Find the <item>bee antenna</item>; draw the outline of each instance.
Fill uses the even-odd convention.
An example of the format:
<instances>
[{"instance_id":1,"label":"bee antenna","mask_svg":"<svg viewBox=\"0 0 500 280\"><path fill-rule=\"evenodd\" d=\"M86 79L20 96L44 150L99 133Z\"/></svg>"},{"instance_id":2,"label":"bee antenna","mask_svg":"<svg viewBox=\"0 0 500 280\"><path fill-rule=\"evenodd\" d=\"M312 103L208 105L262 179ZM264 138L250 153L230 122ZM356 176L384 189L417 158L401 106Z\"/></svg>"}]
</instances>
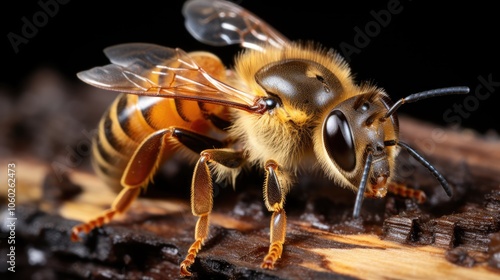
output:
<instances>
[{"instance_id":1,"label":"bee antenna","mask_svg":"<svg viewBox=\"0 0 500 280\"><path fill-rule=\"evenodd\" d=\"M397 142L397 145L403 148L414 158L431 172L434 177L439 181L447 195L450 197L452 196L452 191L448 183L444 177L425 159L423 157L407 144L402 142Z\"/></svg>"},{"instance_id":2,"label":"bee antenna","mask_svg":"<svg viewBox=\"0 0 500 280\"><path fill-rule=\"evenodd\" d=\"M356 197L353 213L353 218L358 218L360 214L362 203L363 203L364 195L372 163L372 152L368 150L367 158L364 167L363 172L359 186Z\"/></svg>"},{"instance_id":3,"label":"bee antenna","mask_svg":"<svg viewBox=\"0 0 500 280\"><path fill-rule=\"evenodd\" d=\"M425 91L412 94L406 97L399 100L390 108L382 119L384 120L391 116L400 106L406 103L410 103L429 98L433 97L449 95L456 94L466 94L470 91L469 87L446 87L448 88L443 88Z\"/></svg>"}]
</instances>

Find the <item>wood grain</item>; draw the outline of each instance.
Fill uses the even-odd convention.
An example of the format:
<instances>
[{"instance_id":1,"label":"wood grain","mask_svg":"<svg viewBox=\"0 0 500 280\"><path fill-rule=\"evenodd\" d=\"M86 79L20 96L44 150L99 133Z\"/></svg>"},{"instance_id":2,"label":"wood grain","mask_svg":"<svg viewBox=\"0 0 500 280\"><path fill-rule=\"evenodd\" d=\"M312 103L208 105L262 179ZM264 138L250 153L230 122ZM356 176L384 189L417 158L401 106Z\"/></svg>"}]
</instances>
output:
<instances>
[{"instance_id":1,"label":"wood grain","mask_svg":"<svg viewBox=\"0 0 500 280\"><path fill-rule=\"evenodd\" d=\"M289 219L284 253L275 270L261 270L260 263L268 249L270 215L263 206L259 176L252 175L240 181L240 186L235 191L221 187L217 188L210 237L192 268L194 279L389 279L500 279L500 141L465 131L444 129L402 118L401 124L403 139L419 150L437 166L454 186L455 198L448 199L433 178L402 155L402 165L413 166L412 171L400 176L413 186L420 187L428 194L429 201L422 205L392 196L379 200L366 200L359 220L350 219L355 195L328 182L306 178L289 194L286 207ZM193 239L193 232L196 219L190 213L188 188L189 177L177 181L175 188L139 199L126 214L84 238L83 242L73 243L69 240L70 229L79 221L89 219L110 205L115 195L91 173L73 170L64 182L53 179L53 171L49 163L24 158L1 160L1 173L10 160L16 160L18 180L17 213L19 222L17 227L19 264L28 266L24 273L49 279L72 278L117 279L178 279L178 267ZM41 255L41 262L30 263L34 250ZM155 186L149 188L148 193L167 181L160 178Z\"/></svg>"}]
</instances>

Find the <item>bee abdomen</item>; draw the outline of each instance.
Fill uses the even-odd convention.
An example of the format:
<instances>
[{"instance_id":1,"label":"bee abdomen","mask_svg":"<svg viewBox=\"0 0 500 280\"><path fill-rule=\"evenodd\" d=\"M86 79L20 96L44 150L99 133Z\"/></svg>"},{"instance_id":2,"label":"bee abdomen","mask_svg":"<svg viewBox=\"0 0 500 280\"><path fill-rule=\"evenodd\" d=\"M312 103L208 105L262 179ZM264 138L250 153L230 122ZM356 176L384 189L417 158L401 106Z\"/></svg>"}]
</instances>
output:
<instances>
[{"instance_id":1,"label":"bee abdomen","mask_svg":"<svg viewBox=\"0 0 500 280\"><path fill-rule=\"evenodd\" d=\"M141 141L146 137L145 134L154 130L150 126L143 127L133 127L131 124L131 115L137 111L133 106L134 102L130 99L136 97L131 95L121 94L113 103L103 116L99 124L98 133L94 136L92 152L92 164L97 174L113 189L118 190L121 188L120 180L131 156ZM137 134L137 130L145 131Z\"/></svg>"},{"instance_id":2,"label":"bee abdomen","mask_svg":"<svg viewBox=\"0 0 500 280\"><path fill-rule=\"evenodd\" d=\"M219 115L223 115L217 108L207 106L191 101L177 101L164 98L121 94L112 104L103 116L99 124L98 133L94 136L93 147L93 166L97 174L111 187L118 191L121 187L120 181L130 159L137 148L147 137L160 129L172 127L180 128L194 133L211 137L219 141L227 135L224 129L229 122ZM168 148L164 155L157 155L166 160L174 150ZM194 154L192 150L184 149Z\"/></svg>"}]
</instances>

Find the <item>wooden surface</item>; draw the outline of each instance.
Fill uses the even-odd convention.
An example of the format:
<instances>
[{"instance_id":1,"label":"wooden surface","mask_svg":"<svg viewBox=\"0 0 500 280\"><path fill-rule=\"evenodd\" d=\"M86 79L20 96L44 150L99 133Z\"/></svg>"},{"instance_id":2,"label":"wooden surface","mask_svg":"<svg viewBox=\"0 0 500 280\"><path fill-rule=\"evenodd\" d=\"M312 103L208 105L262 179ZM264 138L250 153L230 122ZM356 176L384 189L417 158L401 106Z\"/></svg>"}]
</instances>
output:
<instances>
[{"instance_id":1,"label":"wooden surface","mask_svg":"<svg viewBox=\"0 0 500 280\"><path fill-rule=\"evenodd\" d=\"M260 177L252 174L240 179L236 191L217 185L210 237L192 268L194 279L388 279L500 279L500 143L498 139L489 139L469 131L447 130L401 118L401 132L404 140L423 153L452 183L455 193L453 199L448 199L438 184L427 172L403 155L399 159L401 163L400 178L411 185L425 190L429 201L419 206L412 201L391 196L378 200L366 200L359 220L350 219L355 195L322 180L307 177L287 196L288 230L284 252L274 271L262 270L259 264L267 251L270 215L265 209L262 199ZM150 186L145 197L139 199L126 214L84 238L83 242L73 243L69 240L69 233L72 226L97 214L111 204L115 194L90 173L74 170L64 182L55 179L50 164L26 158L18 158L1 161L1 173L5 174L6 162L15 160L17 168L17 214L18 266L27 266L17 276L37 275L40 279L83 278L108 279L178 279L178 267L193 239L193 232L196 219L191 215L189 204L189 171L181 174L182 178L159 178L154 186Z\"/></svg>"}]
</instances>

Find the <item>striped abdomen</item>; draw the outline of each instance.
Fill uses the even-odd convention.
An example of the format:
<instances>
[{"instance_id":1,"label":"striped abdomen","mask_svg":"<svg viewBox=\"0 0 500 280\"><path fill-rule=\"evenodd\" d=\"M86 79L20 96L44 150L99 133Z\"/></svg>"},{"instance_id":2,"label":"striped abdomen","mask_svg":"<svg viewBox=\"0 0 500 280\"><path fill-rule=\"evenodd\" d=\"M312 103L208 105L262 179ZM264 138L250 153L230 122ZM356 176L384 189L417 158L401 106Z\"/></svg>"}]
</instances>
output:
<instances>
[{"instance_id":1,"label":"striped abdomen","mask_svg":"<svg viewBox=\"0 0 500 280\"><path fill-rule=\"evenodd\" d=\"M100 121L98 131L93 144L93 162L94 168L107 184L118 190L121 186L120 181L130 159L139 146L147 137L161 129L172 128L177 128L183 131L214 139L216 143L226 143L227 134L224 129L229 125L228 108L218 105L213 105L192 101L128 94L121 94L113 103ZM201 67L205 69L212 76L224 81L226 73L224 66L218 58L211 54L203 52L190 53L190 57ZM157 155L164 160L169 158L177 147L195 156L202 147L197 147L197 144L191 145L191 151L174 140L165 144L164 155ZM152 71L148 79L160 85L164 84L168 85L172 84L171 76L160 73L163 68L159 68ZM174 59L163 64L176 68L180 62ZM191 75L200 75L197 71Z\"/></svg>"},{"instance_id":2,"label":"striped abdomen","mask_svg":"<svg viewBox=\"0 0 500 280\"><path fill-rule=\"evenodd\" d=\"M142 141L149 135L160 129L173 127L184 129L224 142L227 135L223 128L229 124L223 117L227 113L224 107L200 103L192 101L183 101L156 97L140 96L128 94L121 94L113 103L100 121L98 130L93 143L93 165L96 173L102 177L107 184L116 189L120 188L120 180L129 160ZM165 161L173 153L176 145L173 141L166 150L165 155L161 155ZM190 152L195 154L195 150Z\"/></svg>"}]
</instances>

